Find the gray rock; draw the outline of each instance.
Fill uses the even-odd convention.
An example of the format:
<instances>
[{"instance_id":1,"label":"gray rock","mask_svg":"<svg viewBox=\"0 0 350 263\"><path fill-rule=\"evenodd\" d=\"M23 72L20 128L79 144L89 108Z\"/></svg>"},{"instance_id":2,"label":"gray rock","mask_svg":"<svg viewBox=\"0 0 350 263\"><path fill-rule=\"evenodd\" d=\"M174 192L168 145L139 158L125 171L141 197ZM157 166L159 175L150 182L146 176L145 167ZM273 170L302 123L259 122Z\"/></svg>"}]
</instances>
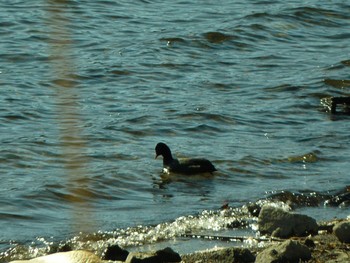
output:
<instances>
[{"instance_id":1,"label":"gray rock","mask_svg":"<svg viewBox=\"0 0 350 263\"><path fill-rule=\"evenodd\" d=\"M175 262L180 262L181 258L179 254L173 251L171 248L167 247L167 248L153 252L130 252L125 262L126 263L154 263Z\"/></svg>"},{"instance_id":2,"label":"gray rock","mask_svg":"<svg viewBox=\"0 0 350 263\"><path fill-rule=\"evenodd\" d=\"M259 230L261 234L267 234L271 235L275 237L286 238L293 236L305 236L309 234L317 234L318 226L315 219L305 215L290 213L278 208L270 206L263 206L259 214L258 221Z\"/></svg>"},{"instance_id":3,"label":"gray rock","mask_svg":"<svg viewBox=\"0 0 350 263\"><path fill-rule=\"evenodd\" d=\"M336 236L339 240L340 241L346 243L350 243L350 221L345 221L337 224L333 227L333 231Z\"/></svg>"},{"instance_id":4,"label":"gray rock","mask_svg":"<svg viewBox=\"0 0 350 263\"><path fill-rule=\"evenodd\" d=\"M251 263L255 261L255 257L249 249L232 247L233 248L224 248L215 250L199 252L187 255L182 256L183 262L190 262L211 263L230 263L234 262L247 263Z\"/></svg>"},{"instance_id":5,"label":"gray rock","mask_svg":"<svg viewBox=\"0 0 350 263\"><path fill-rule=\"evenodd\" d=\"M296 262L305 261L311 259L311 252L309 248L297 241L292 240L288 240L276 245L273 245L264 250L257 255L255 263L280 263L287 262L292 263Z\"/></svg>"}]
</instances>

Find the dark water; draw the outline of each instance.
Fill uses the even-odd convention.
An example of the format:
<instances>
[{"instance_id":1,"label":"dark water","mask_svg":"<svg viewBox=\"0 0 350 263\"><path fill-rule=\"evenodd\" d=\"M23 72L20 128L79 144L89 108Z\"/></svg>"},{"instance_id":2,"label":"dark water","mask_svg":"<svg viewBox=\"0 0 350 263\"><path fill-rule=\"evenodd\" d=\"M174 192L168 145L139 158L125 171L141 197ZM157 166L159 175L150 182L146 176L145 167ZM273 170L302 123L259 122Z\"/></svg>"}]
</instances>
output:
<instances>
[{"instance_id":1,"label":"dark water","mask_svg":"<svg viewBox=\"0 0 350 263\"><path fill-rule=\"evenodd\" d=\"M323 206L324 196L342 191L349 184L350 118L346 115L329 115L319 103L322 97L349 95L350 79L350 4L346 0L323 1L244 1L240 3L229 1L214 2L180 1L169 3L158 1L52 1L1 1L0 6L0 140L1 144L0 161L1 188L0 195L0 261L31 257L51 252L61 243L67 242L75 248L90 246L95 250L103 250L107 245L116 243L136 249L139 244L151 245L161 241L187 251L173 240L185 233L208 231L215 234L256 234L249 224L255 220L246 210L245 205L282 192L320 197L312 207L305 202L297 210L321 220L349 216L348 206ZM188 156L207 157L220 171L213 177L165 177L160 173L162 162L154 159L154 147L158 141L166 142L178 157ZM227 225L244 218L250 227L228 229ZM213 245L204 242L186 246L196 249ZM219 211L223 203L229 203L233 210Z\"/></svg>"}]
</instances>

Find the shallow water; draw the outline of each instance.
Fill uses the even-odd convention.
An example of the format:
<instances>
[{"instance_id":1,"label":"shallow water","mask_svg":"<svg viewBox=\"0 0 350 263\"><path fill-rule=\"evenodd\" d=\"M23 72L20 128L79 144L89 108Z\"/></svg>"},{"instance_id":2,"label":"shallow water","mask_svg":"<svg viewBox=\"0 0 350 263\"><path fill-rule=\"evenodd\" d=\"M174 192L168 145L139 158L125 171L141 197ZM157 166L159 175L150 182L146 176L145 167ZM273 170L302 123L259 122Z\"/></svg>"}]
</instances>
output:
<instances>
[{"instance_id":1,"label":"shallow water","mask_svg":"<svg viewBox=\"0 0 350 263\"><path fill-rule=\"evenodd\" d=\"M170 224L182 216L195 216L205 211L216 212L225 202L240 210L246 204L282 191L325 194L339 191L349 184L349 117L345 115L329 115L320 104L321 97L349 95L350 55L350 5L345 0L300 2L268 1L249 1L243 4L225 1L220 4L177 1L171 4L154 1L93 1L52 1L32 3L21 1L0 4L0 103L0 173L2 177L0 196L0 241L1 261L7 253L16 258L35 255L17 244L40 246L48 240L58 242L75 237L78 232L101 233L142 225L145 232L151 226ZM161 160L154 160L154 147L158 141L166 142L178 157L188 156L207 157L220 171L212 177L166 177L161 174ZM320 220L350 215L347 208L327 208L320 203L319 207L303 207L298 209ZM158 241L157 233L144 244ZM207 228L219 233L226 231L224 226L218 229ZM190 219L185 229L192 231ZM211 227L215 220L206 222ZM131 242L123 245L136 245Z\"/></svg>"}]
</instances>

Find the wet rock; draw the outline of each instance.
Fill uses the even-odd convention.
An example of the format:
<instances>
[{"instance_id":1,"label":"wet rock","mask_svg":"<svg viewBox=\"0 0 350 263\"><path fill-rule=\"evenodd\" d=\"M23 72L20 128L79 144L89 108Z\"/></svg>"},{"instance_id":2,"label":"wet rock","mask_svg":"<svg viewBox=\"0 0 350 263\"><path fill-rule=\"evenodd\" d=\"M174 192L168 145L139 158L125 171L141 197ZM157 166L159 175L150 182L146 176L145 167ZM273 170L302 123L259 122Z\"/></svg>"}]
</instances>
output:
<instances>
[{"instance_id":1,"label":"wet rock","mask_svg":"<svg viewBox=\"0 0 350 263\"><path fill-rule=\"evenodd\" d=\"M282 192L274 194L268 197L269 199L277 201L281 201L293 207L313 206L317 206L323 201L328 198L330 198L331 197L327 195L317 194L313 192L311 193L295 193L288 191L282 191ZM290 159L294 159L294 160L290 162L295 162L299 160L300 158L301 162L314 162L316 161L318 157L317 157L316 153L308 153L308 154L300 156L294 157L290 157Z\"/></svg>"},{"instance_id":2,"label":"wet rock","mask_svg":"<svg viewBox=\"0 0 350 263\"><path fill-rule=\"evenodd\" d=\"M180 262L181 258L179 254L173 251L171 248L167 247L167 248L153 252L130 252L125 262L126 263L151 263Z\"/></svg>"},{"instance_id":3,"label":"wet rock","mask_svg":"<svg viewBox=\"0 0 350 263\"><path fill-rule=\"evenodd\" d=\"M65 252L72 251L73 250L69 244L65 244L59 247L57 252Z\"/></svg>"},{"instance_id":4,"label":"wet rock","mask_svg":"<svg viewBox=\"0 0 350 263\"><path fill-rule=\"evenodd\" d=\"M187 262L208 263L216 262L225 263L230 263L234 262L247 263L253 262L255 261L255 257L250 250L241 248L231 247L233 248L226 248L196 253L183 256L183 262Z\"/></svg>"},{"instance_id":5,"label":"wet rock","mask_svg":"<svg viewBox=\"0 0 350 263\"><path fill-rule=\"evenodd\" d=\"M63 252L57 253L49 255L36 258L35 259L27 260L12 261L9 263L102 263L101 259L94 254L88 251L76 250L77 251Z\"/></svg>"},{"instance_id":6,"label":"wet rock","mask_svg":"<svg viewBox=\"0 0 350 263\"><path fill-rule=\"evenodd\" d=\"M275 237L286 238L293 236L305 236L309 234L317 234L318 226L315 219L305 215L289 213L279 208L274 207L270 206L264 206L261 210L259 215L258 220L259 231L263 234L268 234Z\"/></svg>"},{"instance_id":7,"label":"wet rock","mask_svg":"<svg viewBox=\"0 0 350 263\"><path fill-rule=\"evenodd\" d=\"M350 206L350 192L346 192L344 193L340 193L330 198L323 203L327 206L333 206L346 207Z\"/></svg>"},{"instance_id":8,"label":"wet rock","mask_svg":"<svg viewBox=\"0 0 350 263\"><path fill-rule=\"evenodd\" d=\"M251 203L251 202L246 205L246 206L251 215L255 217L259 217L258 216L261 210L261 206L254 202L255 203Z\"/></svg>"},{"instance_id":9,"label":"wet rock","mask_svg":"<svg viewBox=\"0 0 350 263\"><path fill-rule=\"evenodd\" d=\"M339 223L334 226L333 231L336 236L339 240L340 241L344 243L350 243L350 221L345 221Z\"/></svg>"},{"instance_id":10,"label":"wet rock","mask_svg":"<svg viewBox=\"0 0 350 263\"><path fill-rule=\"evenodd\" d=\"M180 262L181 260L181 258L179 254L171 249L172 248L168 247L167 248L160 250L159 249L156 253L159 258L163 260L163 262Z\"/></svg>"},{"instance_id":11,"label":"wet rock","mask_svg":"<svg viewBox=\"0 0 350 263\"><path fill-rule=\"evenodd\" d=\"M311 253L309 248L297 241L292 240L288 240L276 245L273 245L264 250L257 255L255 263L274 263L291 262L289 263L304 261L311 259Z\"/></svg>"},{"instance_id":12,"label":"wet rock","mask_svg":"<svg viewBox=\"0 0 350 263\"><path fill-rule=\"evenodd\" d=\"M322 98L321 100L321 104L325 107L333 114L337 114L337 106L342 106L343 111L341 112L349 114L350 104L350 97L348 96L346 97L334 97ZM350 80L328 80L328 84L335 86L343 87L344 86L350 86Z\"/></svg>"},{"instance_id":13,"label":"wet rock","mask_svg":"<svg viewBox=\"0 0 350 263\"><path fill-rule=\"evenodd\" d=\"M117 245L113 245L108 247L103 258L105 260L121 261L125 261L127 258L129 253L128 251L121 248Z\"/></svg>"}]
</instances>

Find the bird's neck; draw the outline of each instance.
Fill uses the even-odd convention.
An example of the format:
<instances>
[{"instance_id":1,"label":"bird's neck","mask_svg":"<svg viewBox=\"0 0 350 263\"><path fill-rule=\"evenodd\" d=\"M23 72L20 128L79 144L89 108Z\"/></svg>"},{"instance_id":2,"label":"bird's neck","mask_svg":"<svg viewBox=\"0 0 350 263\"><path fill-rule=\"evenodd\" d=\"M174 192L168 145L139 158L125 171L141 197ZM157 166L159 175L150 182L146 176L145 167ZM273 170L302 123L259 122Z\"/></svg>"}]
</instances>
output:
<instances>
[{"instance_id":1,"label":"bird's neck","mask_svg":"<svg viewBox=\"0 0 350 263\"><path fill-rule=\"evenodd\" d=\"M173 158L171 152L164 154L163 155L163 165L168 165L172 163L174 159Z\"/></svg>"}]
</instances>

